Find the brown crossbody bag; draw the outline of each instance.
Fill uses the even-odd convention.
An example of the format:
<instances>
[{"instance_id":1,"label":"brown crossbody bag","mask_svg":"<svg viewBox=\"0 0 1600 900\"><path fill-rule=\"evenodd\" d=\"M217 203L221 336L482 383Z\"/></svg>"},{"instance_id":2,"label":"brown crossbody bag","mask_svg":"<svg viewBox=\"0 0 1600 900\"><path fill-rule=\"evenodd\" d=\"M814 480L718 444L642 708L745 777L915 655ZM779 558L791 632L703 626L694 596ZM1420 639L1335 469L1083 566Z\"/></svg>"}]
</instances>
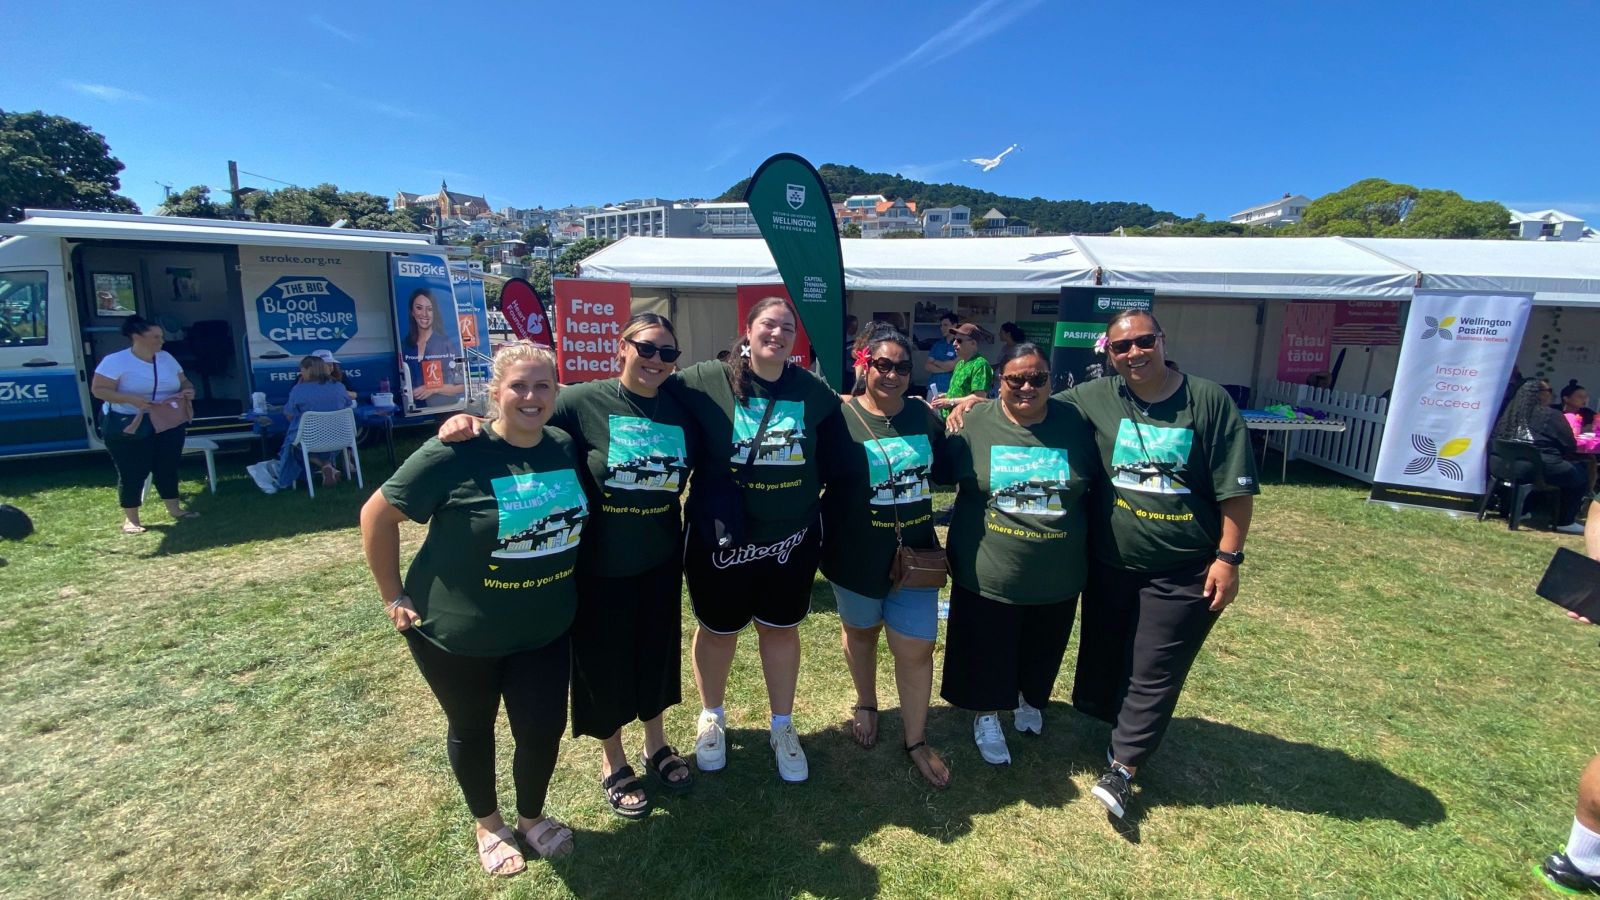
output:
<instances>
[{"instance_id":1,"label":"brown crossbody bag","mask_svg":"<svg viewBox=\"0 0 1600 900\"><path fill-rule=\"evenodd\" d=\"M938 546L928 549L917 549L905 545L898 513L898 502L891 502L891 508L894 514L897 547L891 561L889 576L895 589L938 589L944 587L948 579L948 564L946 551ZM873 431L856 407L846 401L845 405L849 407L870 435ZM888 469L891 487L894 482L894 469L888 452L883 452L883 458ZM890 432L894 435L893 424L889 423Z\"/></svg>"}]
</instances>

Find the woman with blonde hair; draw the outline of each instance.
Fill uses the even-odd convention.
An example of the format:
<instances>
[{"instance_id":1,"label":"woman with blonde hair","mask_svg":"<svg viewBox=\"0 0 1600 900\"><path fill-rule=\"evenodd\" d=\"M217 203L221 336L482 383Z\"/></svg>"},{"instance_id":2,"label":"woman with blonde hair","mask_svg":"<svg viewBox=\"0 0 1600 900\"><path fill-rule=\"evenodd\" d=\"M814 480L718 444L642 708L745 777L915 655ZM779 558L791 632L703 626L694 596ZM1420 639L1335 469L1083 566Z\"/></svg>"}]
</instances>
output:
<instances>
[{"instance_id":1,"label":"woman with blonde hair","mask_svg":"<svg viewBox=\"0 0 1600 900\"><path fill-rule=\"evenodd\" d=\"M564 855L572 850L572 831L543 810L565 723L570 665L568 634L577 603L575 568L590 509L579 478L580 463L572 440L561 430L548 427L559 389L554 356L546 349L518 343L495 353L489 390L494 417L479 436L450 445L431 438L368 500L361 513L364 551L386 611L446 715L448 759L474 818L480 864L492 875L513 875L526 868L522 849L544 858ZM514 830L501 817L495 789L495 720L503 701L515 745L512 768L518 814ZM399 524L407 519L428 525L427 539L401 578Z\"/></svg>"}]
</instances>

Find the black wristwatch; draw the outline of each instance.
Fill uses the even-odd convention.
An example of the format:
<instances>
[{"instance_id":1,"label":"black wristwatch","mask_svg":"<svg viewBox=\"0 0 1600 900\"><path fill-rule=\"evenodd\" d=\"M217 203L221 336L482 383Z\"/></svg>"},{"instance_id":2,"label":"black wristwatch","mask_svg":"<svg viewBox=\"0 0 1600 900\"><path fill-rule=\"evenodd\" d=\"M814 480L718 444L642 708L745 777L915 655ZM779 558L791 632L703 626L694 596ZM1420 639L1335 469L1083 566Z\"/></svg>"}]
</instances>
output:
<instances>
[{"instance_id":1,"label":"black wristwatch","mask_svg":"<svg viewBox=\"0 0 1600 900\"><path fill-rule=\"evenodd\" d=\"M1216 553L1216 559L1235 566L1241 565L1245 558L1245 554L1242 550L1234 552L1219 550Z\"/></svg>"}]
</instances>

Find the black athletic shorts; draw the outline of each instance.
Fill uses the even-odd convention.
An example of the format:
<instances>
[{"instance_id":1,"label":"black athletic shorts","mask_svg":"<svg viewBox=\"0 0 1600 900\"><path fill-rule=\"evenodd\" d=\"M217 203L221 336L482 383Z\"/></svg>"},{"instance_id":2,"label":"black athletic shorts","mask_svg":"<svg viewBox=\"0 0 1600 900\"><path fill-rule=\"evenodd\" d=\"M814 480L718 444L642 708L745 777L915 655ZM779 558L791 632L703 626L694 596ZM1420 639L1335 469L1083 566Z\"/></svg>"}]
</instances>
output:
<instances>
[{"instance_id":1,"label":"black athletic shorts","mask_svg":"<svg viewBox=\"0 0 1600 900\"><path fill-rule=\"evenodd\" d=\"M739 633L752 620L773 627L794 627L809 614L811 594L820 560L821 525L819 520L776 543L749 544L729 550L718 550L700 540L692 524L686 529L684 571L695 616L702 627L719 634Z\"/></svg>"}]
</instances>

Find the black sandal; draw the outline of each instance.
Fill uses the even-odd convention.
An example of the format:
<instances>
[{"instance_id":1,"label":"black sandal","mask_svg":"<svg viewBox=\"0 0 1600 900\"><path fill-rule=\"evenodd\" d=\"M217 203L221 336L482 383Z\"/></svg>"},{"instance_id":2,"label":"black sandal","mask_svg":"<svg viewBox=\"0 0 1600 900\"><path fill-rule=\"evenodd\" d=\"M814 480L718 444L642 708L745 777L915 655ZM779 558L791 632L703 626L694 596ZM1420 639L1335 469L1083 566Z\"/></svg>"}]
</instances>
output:
<instances>
[{"instance_id":1,"label":"black sandal","mask_svg":"<svg viewBox=\"0 0 1600 900\"><path fill-rule=\"evenodd\" d=\"M624 798L631 793L643 793L643 786L631 766L624 765L602 780L601 784L609 805L616 814L628 819L642 819L650 814L651 804L647 796L640 806L629 806L624 803Z\"/></svg>"},{"instance_id":2,"label":"black sandal","mask_svg":"<svg viewBox=\"0 0 1600 900\"><path fill-rule=\"evenodd\" d=\"M653 774L665 789L676 794L686 793L692 788L694 780L692 772L687 764L672 746L665 745L652 756L645 751L641 751L641 762L648 771ZM680 770L684 771L684 776L678 781L668 777Z\"/></svg>"}]
</instances>

